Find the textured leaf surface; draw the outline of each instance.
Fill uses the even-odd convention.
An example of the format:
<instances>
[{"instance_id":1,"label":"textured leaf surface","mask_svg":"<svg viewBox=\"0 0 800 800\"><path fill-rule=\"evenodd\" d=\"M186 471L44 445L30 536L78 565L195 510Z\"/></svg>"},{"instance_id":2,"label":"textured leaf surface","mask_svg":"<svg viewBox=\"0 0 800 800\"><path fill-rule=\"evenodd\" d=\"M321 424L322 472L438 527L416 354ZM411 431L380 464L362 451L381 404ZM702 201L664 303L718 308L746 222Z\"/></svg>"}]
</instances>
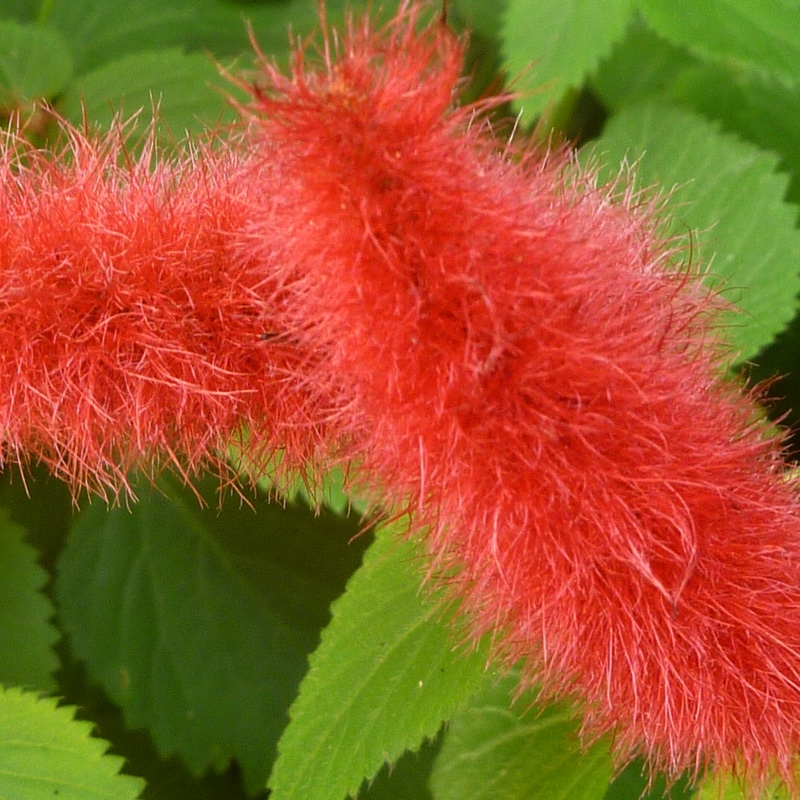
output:
<instances>
[{"instance_id":1,"label":"textured leaf surface","mask_svg":"<svg viewBox=\"0 0 800 800\"><path fill-rule=\"evenodd\" d=\"M73 720L75 708L64 707L58 708L56 699L40 699L34 694L14 689L0 689L0 797L19 800L134 800L143 789L143 780L118 773L123 761L120 757L104 755L109 743L91 736L92 723Z\"/></svg>"},{"instance_id":2,"label":"textured leaf surface","mask_svg":"<svg viewBox=\"0 0 800 800\"><path fill-rule=\"evenodd\" d=\"M37 564L37 551L24 541L24 530L9 520L5 512L0 512L0 683L44 690L54 688L53 674L59 664L52 648L60 635L51 622L55 612L50 602L41 591L48 579L46 572Z\"/></svg>"},{"instance_id":3,"label":"textured leaf surface","mask_svg":"<svg viewBox=\"0 0 800 800\"><path fill-rule=\"evenodd\" d=\"M69 84L73 70L72 58L69 47L60 35L54 30L0 20L0 103L7 105L26 99L53 98Z\"/></svg>"},{"instance_id":4,"label":"textured leaf surface","mask_svg":"<svg viewBox=\"0 0 800 800\"><path fill-rule=\"evenodd\" d=\"M386 761L395 761L405 750L417 748L478 691L486 679L484 673L485 653L477 650L468 654L458 651L440 605L421 594L416 547L398 537L400 524L381 531L343 597L333 606L333 620L324 633L322 643L312 657L310 669L291 712L291 721L279 743L279 755L270 782L272 800L331 800L355 793L364 779L373 777Z\"/></svg>"},{"instance_id":5,"label":"textured leaf surface","mask_svg":"<svg viewBox=\"0 0 800 800\"><path fill-rule=\"evenodd\" d=\"M517 675L511 674L493 686L489 687L449 724L431 776L431 789L436 800L489 800L525 798L529 800L603 800L614 772L607 743L602 741L587 749L582 747L579 738L579 722L573 709L564 703L537 707L535 694L528 692L514 700L517 683Z\"/></svg>"},{"instance_id":6,"label":"textured leaf surface","mask_svg":"<svg viewBox=\"0 0 800 800\"><path fill-rule=\"evenodd\" d=\"M231 497L219 513L213 493L209 491L210 510L199 510L195 497L166 480L157 491L145 488L133 510L107 509L97 502L80 518L62 558L56 589L62 616L76 656L85 661L89 673L123 709L129 726L149 728L162 754L179 753L197 775L209 767L224 768L232 757L239 759L250 791L263 787L286 716L320 632L329 619L329 606L361 559L362 540L347 544L358 529L356 522L333 517L316 518L306 510L269 505L256 498L257 514Z\"/></svg>"},{"instance_id":7,"label":"textured leaf surface","mask_svg":"<svg viewBox=\"0 0 800 800\"><path fill-rule=\"evenodd\" d=\"M596 147L607 164L619 164L622 160L637 161L638 184L643 187L656 184L672 191L669 204L673 217L674 234L685 236L691 230L693 248L710 271L709 280L722 289L724 296L746 313L732 315L729 336L740 359L750 358L771 341L794 316L800 280L800 235L795 228L796 209L782 202L789 182L785 176L776 172L777 157L719 131L716 127L690 112L655 104L632 106L613 118Z\"/></svg>"},{"instance_id":8,"label":"textured leaf surface","mask_svg":"<svg viewBox=\"0 0 800 800\"><path fill-rule=\"evenodd\" d=\"M775 75L792 84L800 83L800 6L793 0L642 0L641 9L647 22L661 35L679 45L686 46L700 55Z\"/></svg>"},{"instance_id":9,"label":"textured leaf surface","mask_svg":"<svg viewBox=\"0 0 800 800\"><path fill-rule=\"evenodd\" d=\"M516 91L524 92L525 96L519 103L525 121L530 122L547 107L563 96L566 90L580 86L589 72L594 70L603 56L607 54L615 41L622 36L631 16L632 0L509 0L501 32L503 41L504 67Z\"/></svg>"},{"instance_id":10,"label":"textured leaf surface","mask_svg":"<svg viewBox=\"0 0 800 800\"><path fill-rule=\"evenodd\" d=\"M179 140L189 131L200 131L225 119L232 120L235 115L225 98L224 90L231 88L208 57L200 54L186 54L177 48L134 54L109 63L84 77L64 96L61 113L76 125L80 125L84 117L92 124L108 130L118 115L125 119L141 111L140 123L143 127L150 121L155 106L158 110L158 116L168 129L165 133Z\"/></svg>"}]
</instances>

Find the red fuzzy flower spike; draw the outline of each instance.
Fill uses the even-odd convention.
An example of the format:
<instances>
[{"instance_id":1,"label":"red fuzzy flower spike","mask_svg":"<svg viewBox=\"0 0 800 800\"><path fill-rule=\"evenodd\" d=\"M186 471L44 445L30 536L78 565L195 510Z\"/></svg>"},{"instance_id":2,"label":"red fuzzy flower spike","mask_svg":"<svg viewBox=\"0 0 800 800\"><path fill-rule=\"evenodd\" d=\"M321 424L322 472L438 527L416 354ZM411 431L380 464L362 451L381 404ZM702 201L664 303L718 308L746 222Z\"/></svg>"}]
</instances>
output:
<instances>
[{"instance_id":1,"label":"red fuzzy flower spike","mask_svg":"<svg viewBox=\"0 0 800 800\"><path fill-rule=\"evenodd\" d=\"M610 731L621 760L641 753L673 775L712 766L733 769L750 781L754 795L773 774L792 785L800 734L800 511L797 481L784 473L780 441L761 417L754 398L721 378L725 355L713 328L718 303L660 235L655 205L617 187L602 188L564 152L518 152L497 143L479 109L455 106L464 47L439 23L419 29L419 5L409 2L386 28L352 21L342 40L326 30L321 64L298 52L290 78L266 64L250 111L257 145L274 166L284 201L264 223L254 222L240 253L276 275L283 304L278 324L317 356L310 378L323 395L334 394L351 423L349 456L361 463L367 487L400 506L410 498L437 568L445 568L477 635L489 631L508 664L524 657L528 682L542 682L549 695L575 694L584 701L587 736ZM285 236L283 249L258 243L277 226Z\"/></svg>"},{"instance_id":2,"label":"red fuzzy flower spike","mask_svg":"<svg viewBox=\"0 0 800 800\"><path fill-rule=\"evenodd\" d=\"M65 146L55 155L37 151L10 135L0 145L0 325L4 337L0 360L0 428L3 438L3 460L42 460L76 487L120 489L130 467L156 468L167 459L190 471L209 464L224 469L226 446L249 430L249 457L267 459L278 444L304 459L313 453L316 411L293 382L287 389L287 377L300 371L304 356L284 340L262 341L262 335L277 330L258 299L265 280L230 257L232 233L244 227L254 201L238 178L244 163L235 148L208 141L172 162L145 140L141 156L126 153L125 135L117 131L105 137L89 136L64 126Z\"/></svg>"}]
</instances>

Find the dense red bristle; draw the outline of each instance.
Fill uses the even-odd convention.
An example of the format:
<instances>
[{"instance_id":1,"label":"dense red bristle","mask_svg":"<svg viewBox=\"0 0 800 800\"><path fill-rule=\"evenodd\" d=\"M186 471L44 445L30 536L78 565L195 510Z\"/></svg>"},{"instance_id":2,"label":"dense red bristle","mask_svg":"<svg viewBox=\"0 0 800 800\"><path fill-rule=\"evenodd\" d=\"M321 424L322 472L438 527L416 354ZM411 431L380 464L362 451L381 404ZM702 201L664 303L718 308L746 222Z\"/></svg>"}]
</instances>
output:
<instances>
[{"instance_id":1,"label":"dense red bristle","mask_svg":"<svg viewBox=\"0 0 800 800\"><path fill-rule=\"evenodd\" d=\"M254 220L241 252L275 274L281 288L280 325L318 357L310 377L324 396L335 396L351 426L347 456L360 464L366 489L397 507L410 502L425 533L433 570L449 574L453 593L461 597L475 635L493 631L497 652L510 663L525 658L527 682L542 682L549 695L576 694L585 704L587 737L611 731L621 760L642 753L672 775L713 766L733 769L750 780L754 796L774 773L792 786L800 729L800 518L797 481L784 472L779 438L761 419L755 397L723 380L725 350L714 328L719 303L660 233L657 204L618 188L598 188L565 151L521 152L498 144L477 110L455 106L463 46L439 24L416 31L419 6L410 2L385 30L354 22L341 42L327 31L321 64L297 54L291 79L266 65L250 111L255 143L277 171L284 202L267 218ZM281 248L258 245L276 225L285 234Z\"/></svg>"},{"instance_id":2,"label":"dense red bristle","mask_svg":"<svg viewBox=\"0 0 800 800\"><path fill-rule=\"evenodd\" d=\"M793 788L800 731L800 520L797 479L785 473L779 436L761 418L755 395L723 380L725 349L715 328L719 303L660 233L658 204L621 187L599 188L565 150L529 151L496 140L482 112L501 101L457 106L464 45L439 22L419 24L425 5L408 1L387 26L352 20L341 39L327 29L316 61L299 47L289 78L262 59L243 141L197 143L184 157L167 158L146 142L141 157L126 152L125 136L92 137L68 128L63 149L47 156L8 136L0 149L0 420L5 460L42 460L77 487L121 487L131 466L156 469L169 460L186 472L208 466L225 470L225 448L241 435L249 458L262 466L280 448L285 469L319 456L354 462L365 489L393 513L410 504L431 556L431 577L445 574L477 637L491 631L497 655L510 664L524 658L526 683L541 682L547 695L576 695L584 704L587 738L611 731L620 760L641 753L673 775L710 766L733 769L749 780L752 797L775 775Z\"/></svg>"},{"instance_id":3,"label":"dense red bristle","mask_svg":"<svg viewBox=\"0 0 800 800\"><path fill-rule=\"evenodd\" d=\"M226 446L247 432L249 456L254 462L265 461L278 446L290 450L289 464L313 455L317 430L313 421L319 413L290 379L306 357L285 340L265 347L260 334L275 327L259 300L261 279L229 256L232 233L243 228L252 205L247 184L237 180L243 157L233 148L209 141L177 160L160 154L147 139L138 157L126 152L125 135L117 131L100 139L67 128L65 144L54 154L35 151L11 135L3 141L1 154L0 225L1 327L5 343L0 358L0 418L6 458L43 461L76 486L120 488L130 467L149 468L171 460L186 472L210 465L224 467Z\"/></svg>"}]
</instances>

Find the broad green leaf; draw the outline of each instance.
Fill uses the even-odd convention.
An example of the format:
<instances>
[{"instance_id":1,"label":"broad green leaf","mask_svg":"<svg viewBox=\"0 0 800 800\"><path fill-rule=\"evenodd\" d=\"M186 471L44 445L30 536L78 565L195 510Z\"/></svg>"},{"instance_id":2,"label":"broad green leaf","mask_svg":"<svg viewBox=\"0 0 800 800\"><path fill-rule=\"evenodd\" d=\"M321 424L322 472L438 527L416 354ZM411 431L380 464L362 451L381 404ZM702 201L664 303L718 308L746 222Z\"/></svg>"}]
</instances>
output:
<instances>
[{"instance_id":1,"label":"broad green leaf","mask_svg":"<svg viewBox=\"0 0 800 800\"><path fill-rule=\"evenodd\" d=\"M531 122L538 114L559 101L569 89L580 87L588 74L596 68L601 58L609 52L614 42L622 36L631 16L633 0L509 0L502 29L504 68L514 90L525 94L518 102L524 121Z\"/></svg>"},{"instance_id":2,"label":"broad green leaf","mask_svg":"<svg viewBox=\"0 0 800 800\"><path fill-rule=\"evenodd\" d=\"M125 119L141 112L139 123L144 128L152 118L153 110L157 109L159 123L166 126L165 137L182 140L188 132L198 132L225 119L231 120L235 115L225 96L225 91L231 89L207 55L185 53L176 49L135 53L110 63L83 77L64 97L60 112L74 124L80 124L85 117L90 124L108 129L120 118Z\"/></svg>"},{"instance_id":3,"label":"broad green leaf","mask_svg":"<svg viewBox=\"0 0 800 800\"><path fill-rule=\"evenodd\" d=\"M603 800L614 772L607 742L603 740L588 748L582 746L579 736L580 723L569 704L536 705L536 693L529 691L516 697L518 677L513 673L486 690L452 720L445 733L441 750L435 762L430 784L435 800L496 800L500 798L534 800Z\"/></svg>"},{"instance_id":4,"label":"broad green leaf","mask_svg":"<svg viewBox=\"0 0 800 800\"><path fill-rule=\"evenodd\" d=\"M416 749L484 685L485 649L464 653L452 636L442 604L422 593L417 547L401 538L403 520L379 531L376 541L367 553L362 567L352 578L345 593L333 606L333 618L310 662L311 666L290 714L291 721L279 743L279 756L270 780L271 800L331 800L355 793L364 779L370 780L386 762L396 761L406 749Z\"/></svg>"},{"instance_id":5,"label":"broad green leaf","mask_svg":"<svg viewBox=\"0 0 800 800\"><path fill-rule=\"evenodd\" d=\"M701 56L774 75L792 85L800 83L800 7L795 0L640 0L640 7L646 20L660 35L676 44L685 46Z\"/></svg>"},{"instance_id":6,"label":"broad green leaf","mask_svg":"<svg viewBox=\"0 0 800 800\"><path fill-rule=\"evenodd\" d=\"M777 157L723 133L716 126L689 112L655 103L631 106L611 120L595 149L610 166L625 160L637 163L637 183L642 187L658 185L672 192L669 199L674 234L692 234L692 249L709 269L709 281L719 287L725 297L745 312L729 315L730 325L727 332L739 359L749 359L770 342L794 316L800 281L800 235L795 228L796 210L783 202L788 182L786 176L776 173ZM606 173L615 174L614 167Z\"/></svg>"},{"instance_id":7,"label":"broad green leaf","mask_svg":"<svg viewBox=\"0 0 800 800\"><path fill-rule=\"evenodd\" d=\"M47 573L37 564L37 551L24 541L25 530L10 521L5 510L0 510L0 683L44 690L54 689L53 674L59 664L52 648L60 636L57 630L50 622L56 611L41 590L48 581Z\"/></svg>"},{"instance_id":8,"label":"broad green leaf","mask_svg":"<svg viewBox=\"0 0 800 800\"><path fill-rule=\"evenodd\" d=\"M211 508L202 510L191 493L165 478L156 489L142 487L139 502L129 511L96 503L79 519L61 561L56 591L64 626L77 657L86 663L89 675L122 707L129 726L149 729L161 754L179 753L197 775L210 767L220 771L235 757L240 762L250 792L264 786L288 710L307 667L307 659L329 619L329 604L343 589L346 580L361 560L363 537L350 544L359 523L251 498L252 508L236 497L226 499L220 511L211 488L202 487Z\"/></svg>"},{"instance_id":9,"label":"broad green leaf","mask_svg":"<svg viewBox=\"0 0 800 800\"><path fill-rule=\"evenodd\" d=\"M109 743L91 736L92 723L73 720L75 708L57 706L57 699L44 698L16 689L0 689L0 797L20 800L135 800L144 787L141 779L119 774L123 760L116 756L104 755Z\"/></svg>"},{"instance_id":10,"label":"broad green leaf","mask_svg":"<svg viewBox=\"0 0 800 800\"><path fill-rule=\"evenodd\" d=\"M55 30L0 20L0 105L6 109L14 108L26 100L49 99L59 94L70 82L73 71L72 57L67 43Z\"/></svg>"}]
</instances>

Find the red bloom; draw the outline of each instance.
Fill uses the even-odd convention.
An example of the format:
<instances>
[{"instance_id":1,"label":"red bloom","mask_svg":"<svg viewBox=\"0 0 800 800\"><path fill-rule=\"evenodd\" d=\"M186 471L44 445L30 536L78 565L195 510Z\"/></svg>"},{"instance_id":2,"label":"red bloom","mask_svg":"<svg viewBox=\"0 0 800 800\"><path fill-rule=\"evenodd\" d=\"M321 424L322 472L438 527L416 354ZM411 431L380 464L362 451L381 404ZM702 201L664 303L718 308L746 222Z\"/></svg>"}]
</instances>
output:
<instances>
[{"instance_id":1,"label":"red bloom","mask_svg":"<svg viewBox=\"0 0 800 800\"><path fill-rule=\"evenodd\" d=\"M127 469L173 460L183 469L224 464L225 446L248 430L250 457L266 459L278 445L307 457L313 453L318 410L310 408L295 382L287 389L287 377L302 371L303 355L285 341L262 342L262 334L277 330L258 299L263 281L229 256L232 232L242 229L255 200L239 180L243 161L234 148L203 144L179 160L170 161L147 141L139 158L126 152L125 137L119 131L100 139L66 128L66 144L55 155L38 152L11 136L3 140L0 153L0 320L4 343L0 357L0 422L6 460L42 460L76 486L124 486Z\"/></svg>"},{"instance_id":2,"label":"red bloom","mask_svg":"<svg viewBox=\"0 0 800 800\"><path fill-rule=\"evenodd\" d=\"M500 148L478 110L455 106L463 46L438 23L416 32L418 6L410 2L386 29L352 22L342 42L326 31L322 64L310 66L301 50L288 79L266 63L251 113L262 156L274 164L284 203L254 225L239 251L278 279L279 326L317 356L310 378L324 396L333 394L351 422L350 456L361 463L368 488L398 505L411 497L436 567L458 567L452 591L462 597L476 636L489 630L506 661L526 660L528 681L542 681L550 695L577 694L585 704L587 736L612 730L620 759L642 752L672 774L712 766L738 769L760 785L773 773L792 783L800 732L800 516L797 481L784 473L780 442L761 418L754 398L720 379L725 357L713 329L717 304L687 265L677 265L659 231L654 206L616 188L600 188L564 152L532 153ZM280 249L273 244L276 226L284 238Z\"/></svg>"}]
</instances>

